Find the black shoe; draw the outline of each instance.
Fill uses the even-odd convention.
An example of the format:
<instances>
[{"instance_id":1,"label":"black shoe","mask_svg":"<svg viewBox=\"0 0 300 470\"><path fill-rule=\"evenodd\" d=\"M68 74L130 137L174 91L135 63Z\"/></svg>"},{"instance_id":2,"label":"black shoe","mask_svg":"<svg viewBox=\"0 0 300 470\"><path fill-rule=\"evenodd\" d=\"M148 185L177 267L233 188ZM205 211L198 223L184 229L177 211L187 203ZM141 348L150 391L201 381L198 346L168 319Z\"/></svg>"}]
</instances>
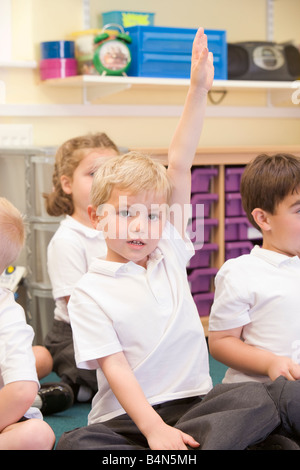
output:
<instances>
[{"instance_id":1,"label":"black shoe","mask_svg":"<svg viewBox=\"0 0 300 470\"><path fill-rule=\"evenodd\" d=\"M40 410L43 415L49 415L63 411L67 409L72 406L74 401L74 397L73 392L70 386L66 384L61 382L55 383L46 383L42 384L38 394L42 401L42 406Z\"/></svg>"}]
</instances>

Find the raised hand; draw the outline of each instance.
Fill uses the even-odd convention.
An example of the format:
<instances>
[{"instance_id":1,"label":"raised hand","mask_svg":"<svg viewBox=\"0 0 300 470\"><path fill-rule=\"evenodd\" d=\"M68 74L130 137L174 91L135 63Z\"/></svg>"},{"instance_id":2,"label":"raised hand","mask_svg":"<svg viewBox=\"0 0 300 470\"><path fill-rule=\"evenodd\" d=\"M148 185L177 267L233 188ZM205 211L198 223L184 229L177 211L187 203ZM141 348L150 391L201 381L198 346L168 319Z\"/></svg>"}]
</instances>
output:
<instances>
[{"instance_id":1,"label":"raised hand","mask_svg":"<svg viewBox=\"0 0 300 470\"><path fill-rule=\"evenodd\" d=\"M191 66L191 87L203 88L207 91L209 91L212 85L214 76L213 55L212 52L209 52L207 44L207 37L202 27L200 27L197 32L193 42Z\"/></svg>"}]
</instances>

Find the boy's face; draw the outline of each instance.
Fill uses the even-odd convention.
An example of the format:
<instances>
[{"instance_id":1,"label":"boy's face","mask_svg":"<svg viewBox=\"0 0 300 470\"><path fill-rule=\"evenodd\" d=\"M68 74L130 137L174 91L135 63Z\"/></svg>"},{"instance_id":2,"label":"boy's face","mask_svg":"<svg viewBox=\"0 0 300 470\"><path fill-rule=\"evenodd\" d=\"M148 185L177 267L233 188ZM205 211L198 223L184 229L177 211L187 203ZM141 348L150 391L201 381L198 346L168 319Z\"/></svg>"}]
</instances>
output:
<instances>
[{"instance_id":1,"label":"boy's face","mask_svg":"<svg viewBox=\"0 0 300 470\"><path fill-rule=\"evenodd\" d=\"M153 191L144 191L134 194L128 191L122 191L115 187L112 191L110 198L104 205L97 209L92 209L91 219L95 228L102 231L105 237L107 246L107 260L124 263L130 261L134 262L145 267L149 256L157 246L164 227L167 213L166 200L164 196L157 194Z\"/></svg>"},{"instance_id":2,"label":"boy's face","mask_svg":"<svg viewBox=\"0 0 300 470\"><path fill-rule=\"evenodd\" d=\"M264 248L279 252L288 256L300 256L300 193L294 193L289 195L282 201L278 205L274 214L268 214L269 230L265 234L263 248Z\"/></svg>"}]
</instances>

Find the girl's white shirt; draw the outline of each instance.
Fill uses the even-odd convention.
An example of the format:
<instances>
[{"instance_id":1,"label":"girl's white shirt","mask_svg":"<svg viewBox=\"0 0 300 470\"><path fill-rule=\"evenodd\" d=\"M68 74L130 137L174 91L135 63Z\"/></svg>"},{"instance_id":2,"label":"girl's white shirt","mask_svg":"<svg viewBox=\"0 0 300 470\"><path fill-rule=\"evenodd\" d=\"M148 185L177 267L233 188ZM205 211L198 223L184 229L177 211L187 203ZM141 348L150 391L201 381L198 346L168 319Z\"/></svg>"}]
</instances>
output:
<instances>
[{"instance_id":1,"label":"girl's white shirt","mask_svg":"<svg viewBox=\"0 0 300 470\"><path fill-rule=\"evenodd\" d=\"M52 238L48 246L47 253L47 260L48 272L52 287L53 297L55 301L55 307L54 318L59 321L70 322L66 303L64 297L70 296L75 285L88 270L89 265L94 257L106 258L106 244L102 233L94 229L82 224L70 216L67 215L64 220L60 222L60 226Z\"/></svg>"}]
</instances>

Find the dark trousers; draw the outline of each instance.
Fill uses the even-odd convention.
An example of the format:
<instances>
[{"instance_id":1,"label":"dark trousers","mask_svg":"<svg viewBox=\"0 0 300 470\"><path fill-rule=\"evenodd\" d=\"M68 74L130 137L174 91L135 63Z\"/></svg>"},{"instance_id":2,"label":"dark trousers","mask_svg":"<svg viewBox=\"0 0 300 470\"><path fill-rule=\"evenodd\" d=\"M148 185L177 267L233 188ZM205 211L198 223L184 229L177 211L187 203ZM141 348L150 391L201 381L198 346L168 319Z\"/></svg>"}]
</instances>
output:
<instances>
[{"instance_id":1,"label":"dark trousers","mask_svg":"<svg viewBox=\"0 0 300 470\"><path fill-rule=\"evenodd\" d=\"M167 402L153 407L166 423L177 428L194 437L200 444L200 450L243 450L250 446L263 441L274 431L295 439L300 438L300 381L290 382L281 377L269 385L253 382L247 382L236 384L219 384L203 398L197 397ZM147 442L130 418L125 414L103 423L89 425L63 434L57 445L57 450L134 450L149 449Z\"/></svg>"},{"instance_id":2,"label":"dark trousers","mask_svg":"<svg viewBox=\"0 0 300 470\"><path fill-rule=\"evenodd\" d=\"M72 331L70 324L60 321L54 320L52 329L51 330L46 337L45 341L45 345L52 355L53 361L53 371L65 382L71 386L86 385L96 394L98 388L97 385L96 370L90 370L80 369L76 367Z\"/></svg>"}]
</instances>

